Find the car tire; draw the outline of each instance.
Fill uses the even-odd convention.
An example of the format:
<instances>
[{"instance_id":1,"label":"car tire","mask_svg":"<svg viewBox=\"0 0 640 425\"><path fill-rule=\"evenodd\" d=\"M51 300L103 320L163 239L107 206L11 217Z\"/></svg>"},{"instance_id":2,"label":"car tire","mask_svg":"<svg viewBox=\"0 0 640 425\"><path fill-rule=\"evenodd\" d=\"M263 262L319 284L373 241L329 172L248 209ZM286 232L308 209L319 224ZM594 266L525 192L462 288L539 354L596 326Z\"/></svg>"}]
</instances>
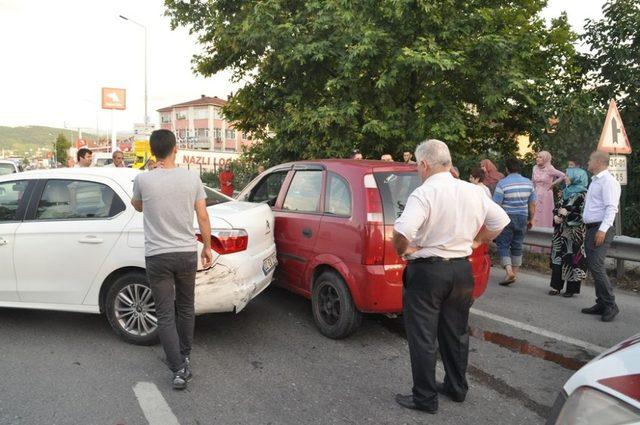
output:
<instances>
[{"instance_id":1,"label":"car tire","mask_svg":"<svg viewBox=\"0 0 640 425\"><path fill-rule=\"evenodd\" d=\"M333 339L339 339L344 338L350 335L360 326L362 319L362 314L356 307L354 303L348 287L344 281L337 273L330 271L325 271L316 278L313 285L312 296L312 310L315 323L322 334Z\"/></svg>"},{"instance_id":2,"label":"car tire","mask_svg":"<svg viewBox=\"0 0 640 425\"><path fill-rule=\"evenodd\" d=\"M119 277L113 282L106 295L105 306L106 315L109 323L117 335L127 342L138 345L155 345L158 341L157 316L153 299L146 275L141 272L130 272Z\"/></svg>"}]
</instances>

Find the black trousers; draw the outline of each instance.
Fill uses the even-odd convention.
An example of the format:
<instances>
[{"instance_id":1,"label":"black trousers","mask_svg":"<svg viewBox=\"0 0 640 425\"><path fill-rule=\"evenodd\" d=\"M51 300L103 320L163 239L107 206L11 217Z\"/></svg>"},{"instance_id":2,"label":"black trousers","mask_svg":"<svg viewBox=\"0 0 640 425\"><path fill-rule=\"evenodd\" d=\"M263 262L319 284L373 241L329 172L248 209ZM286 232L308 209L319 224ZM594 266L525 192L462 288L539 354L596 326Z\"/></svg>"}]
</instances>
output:
<instances>
[{"instance_id":1,"label":"black trousers","mask_svg":"<svg viewBox=\"0 0 640 425\"><path fill-rule=\"evenodd\" d=\"M165 352L170 369L175 372L184 366L185 358L190 355L193 340L195 320L194 298L195 278L197 266L197 252L175 252L146 257L146 270L155 304L158 321L158 330L160 341Z\"/></svg>"},{"instance_id":2,"label":"black trousers","mask_svg":"<svg viewBox=\"0 0 640 425\"><path fill-rule=\"evenodd\" d=\"M562 291L565 285L565 282L562 278L562 265L554 264L551 266L552 272L550 286L554 289L558 291ZM578 294L580 293L581 285L581 281L570 281L570 280L566 282L566 293Z\"/></svg>"},{"instance_id":3,"label":"black trousers","mask_svg":"<svg viewBox=\"0 0 640 425\"><path fill-rule=\"evenodd\" d=\"M465 260L431 263L409 263L404 273L403 312L410 353L413 379L413 397L416 404L428 408L437 408L438 404L435 376L436 358L436 349L438 345L446 374L444 384L455 395L465 396L469 388L466 378L469 345L468 326L469 310L472 304L473 278L471 264Z\"/></svg>"}]
</instances>

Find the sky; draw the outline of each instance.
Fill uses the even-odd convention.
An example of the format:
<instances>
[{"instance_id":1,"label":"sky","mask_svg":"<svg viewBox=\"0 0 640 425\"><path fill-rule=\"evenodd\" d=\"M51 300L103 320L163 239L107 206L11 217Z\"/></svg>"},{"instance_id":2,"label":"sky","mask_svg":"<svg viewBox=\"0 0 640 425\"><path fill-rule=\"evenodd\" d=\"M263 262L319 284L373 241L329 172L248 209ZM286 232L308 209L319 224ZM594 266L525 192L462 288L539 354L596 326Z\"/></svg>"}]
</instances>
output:
<instances>
[{"instance_id":1,"label":"sky","mask_svg":"<svg viewBox=\"0 0 640 425\"><path fill-rule=\"evenodd\" d=\"M55 127L82 128L93 131L96 127L104 134L111 128L112 111L100 109L100 87L117 87L127 89L127 110L113 112L114 127L119 131L131 131L134 123L144 121L144 29L118 17L123 15L146 26L148 38L148 106L151 123L158 123L157 109L197 98L202 94L224 98L241 86L230 81L231 73L223 72L209 78L197 77L192 71L191 58L199 49L196 40L184 28L172 31L161 0L0 0L0 95L0 126L46 125ZM543 14L548 20L566 10L573 29L582 33L585 19L600 17L603 0L550 0Z\"/></svg>"}]
</instances>

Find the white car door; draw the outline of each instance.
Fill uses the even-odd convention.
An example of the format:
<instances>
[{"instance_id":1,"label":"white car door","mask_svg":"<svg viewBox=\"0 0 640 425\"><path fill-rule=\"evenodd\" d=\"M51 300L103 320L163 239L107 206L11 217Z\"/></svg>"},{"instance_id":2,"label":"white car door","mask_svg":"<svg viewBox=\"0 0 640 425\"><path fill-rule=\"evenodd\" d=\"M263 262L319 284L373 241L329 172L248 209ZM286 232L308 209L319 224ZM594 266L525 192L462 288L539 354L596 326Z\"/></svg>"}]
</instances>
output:
<instances>
[{"instance_id":1,"label":"white car door","mask_svg":"<svg viewBox=\"0 0 640 425\"><path fill-rule=\"evenodd\" d=\"M33 186L33 182L29 186L29 180L11 180L0 182L0 302L14 302L18 300L15 271L13 261L13 254L15 242L15 234L20 224L25 212L30 191Z\"/></svg>"},{"instance_id":2,"label":"white car door","mask_svg":"<svg viewBox=\"0 0 640 425\"><path fill-rule=\"evenodd\" d=\"M110 179L84 176L77 179L56 179L42 180L35 191L35 197L40 193L32 211L28 212L25 220L17 230L14 257L18 294L21 302L64 304L81 304L103 263L116 243L132 214L132 209L125 206L125 198L123 190Z\"/></svg>"}]
</instances>

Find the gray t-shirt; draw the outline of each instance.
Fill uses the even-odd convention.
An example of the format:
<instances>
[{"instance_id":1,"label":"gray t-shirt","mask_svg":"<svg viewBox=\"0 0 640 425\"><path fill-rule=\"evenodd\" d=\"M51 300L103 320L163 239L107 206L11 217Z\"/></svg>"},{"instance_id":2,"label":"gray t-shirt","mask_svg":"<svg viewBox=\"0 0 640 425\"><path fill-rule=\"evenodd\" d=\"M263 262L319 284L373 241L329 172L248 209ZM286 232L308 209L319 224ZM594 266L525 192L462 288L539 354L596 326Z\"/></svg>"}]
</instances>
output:
<instances>
[{"instance_id":1,"label":"gray t-shirt","mask_svg":"<svg viewBox=\"0 0 640 425\"><path fill-rule=\"evenodd\" d=\"M134 181L133 192L133 200L141 200L143 204L143 215L145 242L145 256L150 256L174 252L197 252L197 247L196 237L193 224L194 220L194 207L195 201L207 198L203 185L197 173L183 168L176 168L166 169L159 168L137 175Z\"/></svg>"}]
</instances>

